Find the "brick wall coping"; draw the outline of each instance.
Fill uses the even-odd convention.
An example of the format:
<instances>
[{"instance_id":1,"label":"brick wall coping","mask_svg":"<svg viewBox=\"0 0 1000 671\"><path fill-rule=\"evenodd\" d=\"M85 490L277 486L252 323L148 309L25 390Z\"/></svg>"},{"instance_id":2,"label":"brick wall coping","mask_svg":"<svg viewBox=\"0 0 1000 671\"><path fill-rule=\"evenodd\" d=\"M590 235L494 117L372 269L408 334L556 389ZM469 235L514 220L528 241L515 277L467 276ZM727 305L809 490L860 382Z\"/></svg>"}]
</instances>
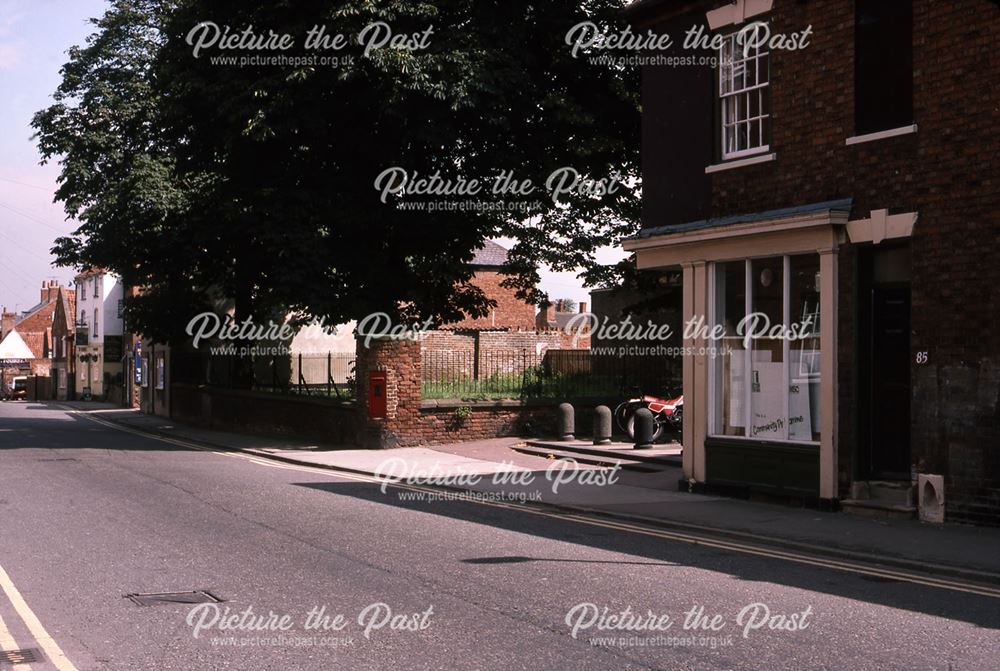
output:
<instances>
[{"instance_id":1,"label":"brick wall coping","mask_svg":"<svg viewBox=\"0 0 1000 671\"><path fill-rule=\"evenodd\" d=\"M568 399L527 399L477 400L445 399L421 401L420 407L421 411L450 410L462 407L469 407L473 409L487 409L492 408L497 409L535 407L554 407L564 402L568 402L574 405L577 409L592 408L598 405L609 405L613 408L615 404L603 398L572 398Z\"/></svg>"}]
</instances>

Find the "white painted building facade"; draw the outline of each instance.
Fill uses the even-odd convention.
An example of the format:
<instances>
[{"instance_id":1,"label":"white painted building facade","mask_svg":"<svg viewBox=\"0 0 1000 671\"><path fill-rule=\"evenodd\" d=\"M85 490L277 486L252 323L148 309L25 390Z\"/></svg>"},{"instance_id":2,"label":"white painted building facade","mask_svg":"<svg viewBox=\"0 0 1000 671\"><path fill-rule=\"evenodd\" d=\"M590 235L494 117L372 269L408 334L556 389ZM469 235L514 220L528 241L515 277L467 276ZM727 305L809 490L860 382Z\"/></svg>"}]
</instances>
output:
<instances>
[{"instance_id":1,"label":"white painted building facade","mask_svg":"<svg viewBox=\"0 0 1000 671\"><path fill-rule=\"evenodd\" d=\"M116 378L123 374L123 358L125 354L123 346L124 326L123 316L124 296L123 286L118 276L97 270L80 273L75 279L76 291L76 326L77 388L79 393L85 397L88 390L92 397L104 396L107 392L106 386L108 382L115 383Z\"/></svg>"}]
</instances>

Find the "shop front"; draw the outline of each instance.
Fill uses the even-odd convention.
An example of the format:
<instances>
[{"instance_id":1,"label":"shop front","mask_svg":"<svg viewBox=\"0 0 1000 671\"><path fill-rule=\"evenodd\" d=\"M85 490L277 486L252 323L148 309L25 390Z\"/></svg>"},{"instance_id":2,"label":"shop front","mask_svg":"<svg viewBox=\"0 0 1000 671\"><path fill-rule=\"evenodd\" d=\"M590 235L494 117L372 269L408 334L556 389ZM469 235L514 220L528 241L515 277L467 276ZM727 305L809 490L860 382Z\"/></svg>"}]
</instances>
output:
<instances>
[{"instance_id":1,"label":"shop front","mask_svg":"<svg viewBox=\"0 0 1000 671\"><path fill-rule=\"evenodd\" d=\"M683 470L690 489L734 489L749 493L775 494L815 500L822 506L835 506L838 498L837 436L838 406L837 369L838 251L848 238L847 225L852 201L844 200L647 230L626 244L625 249L635 252L639 269L681 268L683 272L683 381L685 400Z\"/></svg>"}]
</instances>

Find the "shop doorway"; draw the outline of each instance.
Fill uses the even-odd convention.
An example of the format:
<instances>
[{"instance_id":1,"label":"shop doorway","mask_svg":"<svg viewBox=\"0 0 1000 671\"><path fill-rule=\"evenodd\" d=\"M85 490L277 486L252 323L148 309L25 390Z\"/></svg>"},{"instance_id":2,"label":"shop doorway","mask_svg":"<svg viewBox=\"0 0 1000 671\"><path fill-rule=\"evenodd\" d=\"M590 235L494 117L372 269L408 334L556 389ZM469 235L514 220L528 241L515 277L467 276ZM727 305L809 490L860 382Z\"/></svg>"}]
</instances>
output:
<instances>
[{"instance_id":1,"label":"shop doorway","mask_svg":"<svg viewBox=\"0 0 1000 671\"><path fill-rule=\"evenodd\" d=\"M911 372L910 357L911 314L910 279L910 250L907 246L882 249L867 249L860 255L859 338L859 416L860 476L864 479L910 481Z\"/></svg>"}]
</instances>

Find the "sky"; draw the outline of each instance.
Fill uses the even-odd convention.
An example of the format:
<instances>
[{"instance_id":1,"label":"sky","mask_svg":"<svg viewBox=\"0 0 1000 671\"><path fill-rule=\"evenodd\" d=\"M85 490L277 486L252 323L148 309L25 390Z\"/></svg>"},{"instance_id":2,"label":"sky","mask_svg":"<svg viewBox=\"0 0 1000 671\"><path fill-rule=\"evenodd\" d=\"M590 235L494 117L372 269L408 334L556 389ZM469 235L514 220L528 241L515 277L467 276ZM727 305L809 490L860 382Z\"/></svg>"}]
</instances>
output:
<instances>
[{"instance_id":1,"label":"sky","mask_svg":"<svg viewBox=\"0 0 1000 671\"><path fill-rule=\"evenodd\" d=\"M83 41L90 32L86 19L101 13L105 4L103 0L0 0L0 304L11 310L30 308L38 302L40 286L45 279L56 279L66 285L74 275L73 269L53 268L50 250L56 237L69 233L76 227L72 221L67 221L61 205L53 202L58 165L41 166L38 151L31 137L30 121L34 113L48 105L60 79L59 70L66 61L68 48Z\"/></svg>"},{"instance_id":2,"label":"sky","mask_svg":"<svg viewBox=\"0 0 1000 671\"><path fill-rule=\"evenodd\" d=\"M102 14L107 3L103 0L0 0L0 305L14 311L26 310L38 303L40 287L45 280L52 278L69 285L75 270L53 267L51 251L55 238L72 232L77 226L72 220L67 220L61 204L53 202L59 168L55 162L42 166L30 125L33 114L51 104L51 95L60 82L60 69L67 59L67 49L82 42L93 30L87 19ZM572 272L558 273L543 271L541 286L553 298L571 298L578 302L589 301L588 292ZM604 250L599 257L604 262L614 262L623 256L618 250Z\"/></svg>"}]
</instances>

